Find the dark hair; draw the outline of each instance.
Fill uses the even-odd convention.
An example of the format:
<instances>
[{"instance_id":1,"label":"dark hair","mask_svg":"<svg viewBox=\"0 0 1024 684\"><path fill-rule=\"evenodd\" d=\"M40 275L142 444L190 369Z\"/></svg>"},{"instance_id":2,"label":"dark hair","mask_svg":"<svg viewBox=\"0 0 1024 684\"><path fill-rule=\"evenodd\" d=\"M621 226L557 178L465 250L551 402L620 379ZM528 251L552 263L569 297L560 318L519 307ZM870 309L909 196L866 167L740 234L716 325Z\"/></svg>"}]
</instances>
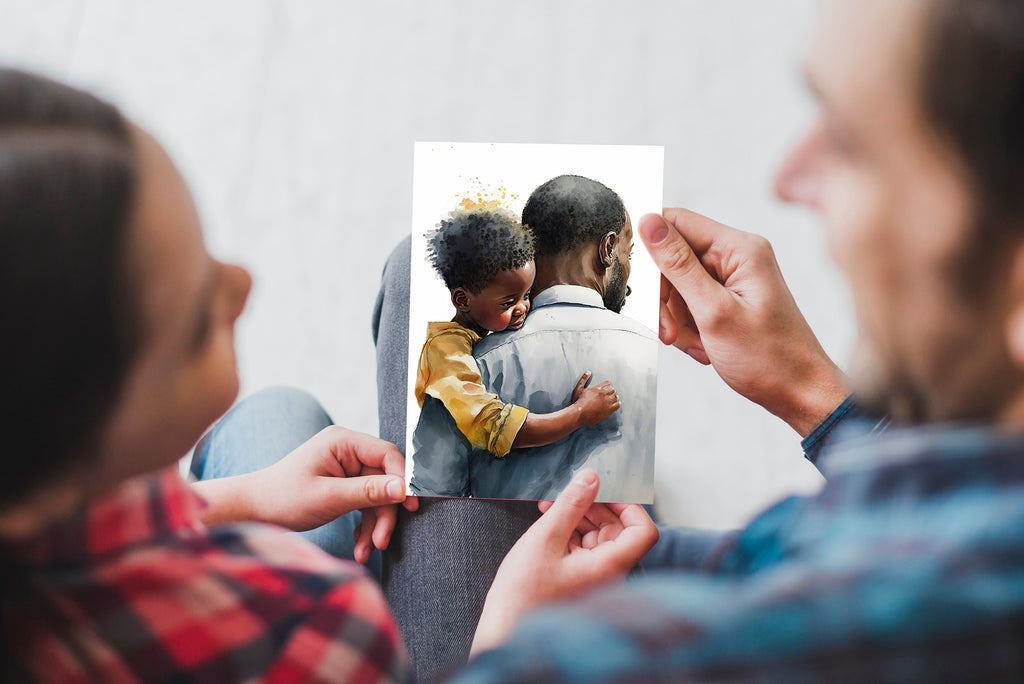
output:
<instances>
[{"instance_id":1,"label":"dark hair","mask_svg":"<svg viewBox=\"0 0 1024 684\"><path fill-rule=\"evenodd\" d=\"M919 81L921 106L925 117L961 158L980 214L979 218L987 230L1001 230L1024 222L1024 4L1017 0L932 0L925 17L923 59Z\"/></svg>"},{"instance_id":2,"label":"dark hair","mask_svg":"<svg viewBox=\"0 0 1024 684\"><path fill-rule=\"evenodd\" d=\"M534 238L511 214L501 210L453 211L432 230L426 234L428 259L450 290L461 287L475 293L486 287L502 271L521 267L534 259Z\"/></svg>"},{"instance_id":3,"label":"dark hair","mask_svg":"<svg viewBox=\"0 0 1024 684\"><path fill-rule=\"evenodd\" d=\"M92 458L99 430L112 408L137 345L135 314L130 303L126 259L129 215L133 207L137 182L136 162L128 123L114 107L86 93L48 79L15 70L0 69L0 329L0 376L4 380L3 431L5 441L0 469L0 510L8 507L83 459Z\"/></svg>"},{"instance_id":4,"label":"dark hair","mask_svg":"<svg viewBox=\"0 0 1024 684\"><path fill-rule=\"evenodd\" d=\"M596 242L609 232L619 233L625 226L626 214L624 205L620 197L608 187L597 181L577 175L561 175L544 183L532 192L523 210L522 221L535 236L537 255L555 255L579 245Z\"/></svg>"}]
</instances>

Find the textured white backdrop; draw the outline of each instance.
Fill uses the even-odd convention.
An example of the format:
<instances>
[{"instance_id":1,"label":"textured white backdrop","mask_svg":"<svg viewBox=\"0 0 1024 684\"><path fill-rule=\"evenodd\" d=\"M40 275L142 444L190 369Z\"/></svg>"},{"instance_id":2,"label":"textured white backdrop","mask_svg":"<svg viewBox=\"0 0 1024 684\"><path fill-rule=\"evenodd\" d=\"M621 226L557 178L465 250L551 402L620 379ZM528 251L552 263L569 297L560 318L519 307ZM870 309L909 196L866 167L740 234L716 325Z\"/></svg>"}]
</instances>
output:
<instances>
[{"instance_id":1,"label":"textured white backdrop","mask_svg":"<svg viewBox=\"0 0 1024 684\"><path fill-rule=\"evenodd\" d=\"M771 195L771 174L814 113L799 76L801 54L814 20L814 0L654 1L527 1L341 2L334 0L0 0L0 61L45 72L110 97L167 145L193 188L213 253L249 266L256 283L238 335L243 394L270 384L292 384L314 392L338 422L373 434L376 430L375 387L370 315L381 268L390 249L410 230L413 140L433 140L666 145L665 199L771 238L795 296L829 353L844 362L855 334L846 286L828 261L822 230L806 212L782 206ZM673 350L661 350L657 501L668 520L691 525L733 527L779 496L818 487L819 477L800 457L797 437L781 422L732 393L711 372Z\"/></svg>"}]
</instances>

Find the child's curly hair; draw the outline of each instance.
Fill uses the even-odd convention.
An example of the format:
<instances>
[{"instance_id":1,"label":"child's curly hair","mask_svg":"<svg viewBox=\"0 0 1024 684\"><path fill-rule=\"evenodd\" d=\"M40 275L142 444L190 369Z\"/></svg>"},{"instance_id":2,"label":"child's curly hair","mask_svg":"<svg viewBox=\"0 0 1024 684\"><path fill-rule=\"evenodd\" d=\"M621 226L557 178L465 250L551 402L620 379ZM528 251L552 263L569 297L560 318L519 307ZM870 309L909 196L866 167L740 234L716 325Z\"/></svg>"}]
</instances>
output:
<instances>
[{"instance_id":1,"label":"child's curly hair","mask_svg":"<svg viewBox=\"0 0 1024 684\"><path fill-rule=\"evenodd\" d=\"M501 209L482 210L454 210L433 229L427 233L427 257L450 291L460 286L475 294L486 287L501 271L519 268L534 259L534 237L509 211Z\"/></svg>"}]
</instances>

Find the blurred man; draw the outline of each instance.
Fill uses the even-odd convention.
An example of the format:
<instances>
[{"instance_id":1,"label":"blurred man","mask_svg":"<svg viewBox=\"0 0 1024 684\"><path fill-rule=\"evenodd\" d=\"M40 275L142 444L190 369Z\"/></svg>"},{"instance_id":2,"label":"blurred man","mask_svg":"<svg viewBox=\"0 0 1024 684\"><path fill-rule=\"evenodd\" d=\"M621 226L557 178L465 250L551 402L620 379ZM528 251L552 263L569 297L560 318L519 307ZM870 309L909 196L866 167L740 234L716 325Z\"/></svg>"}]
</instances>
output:
<instances>
[{"instance_id":1,"label":"blurred man","mask_svg":"<svg viewBox=\"0 0 1024 684\"><path fill-rule=\"evenodd\" d=\"M767 241L681 209L642 218L638 229L664 275L661 338L715 369L729 386L783 418L804 437L805 452L820 465L828 484L816 498L784 500L699 558L700 572L677 573L536 615L506 641L512 619L497 595L516 585L522 605L531 605L531 570L511 552L486 603L474 649L488 652L471 663L466 681L676 681L684 679L772 680L1011 680L1024 672L1024 424L1024 4L1014 0L840 1L827 4L807 62L807 78L821 110L818 120L781 168L775 185L780 198L808 205L823 216L832 253L852 285L861 336L850 370L853 399L844 399L844 379L824 354L792 300ZM881 435L843 441L840 429L853 414L887 413L896 425Z\"/></svg>"}]
</instances>

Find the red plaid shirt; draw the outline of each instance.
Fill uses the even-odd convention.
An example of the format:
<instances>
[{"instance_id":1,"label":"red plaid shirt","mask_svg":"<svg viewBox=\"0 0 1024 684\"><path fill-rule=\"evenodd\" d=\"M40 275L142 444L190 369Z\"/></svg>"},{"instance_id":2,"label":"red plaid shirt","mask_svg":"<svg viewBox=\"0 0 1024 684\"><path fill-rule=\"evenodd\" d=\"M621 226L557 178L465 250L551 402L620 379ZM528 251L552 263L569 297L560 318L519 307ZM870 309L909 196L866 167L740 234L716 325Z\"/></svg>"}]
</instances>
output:
<instances>
[{"instance_id":1,"label":"red plaid shirt","mask_svg":"<svg viewBox=\"0 0 1024 684\"><path fill-rule=\"evenodd\" d=\"M134 479L14 551L25 569L24 579L4 620L14 628L15 641L9 644L28 676L45 681L70 682L198 681L349 682L408 681L406 658L398 633L377 586L357 564L337 560L305 541L269 526L250 524L206 528L197 518L202 503L173 468L155 475Z\"/></svg>"}]
</instances>

